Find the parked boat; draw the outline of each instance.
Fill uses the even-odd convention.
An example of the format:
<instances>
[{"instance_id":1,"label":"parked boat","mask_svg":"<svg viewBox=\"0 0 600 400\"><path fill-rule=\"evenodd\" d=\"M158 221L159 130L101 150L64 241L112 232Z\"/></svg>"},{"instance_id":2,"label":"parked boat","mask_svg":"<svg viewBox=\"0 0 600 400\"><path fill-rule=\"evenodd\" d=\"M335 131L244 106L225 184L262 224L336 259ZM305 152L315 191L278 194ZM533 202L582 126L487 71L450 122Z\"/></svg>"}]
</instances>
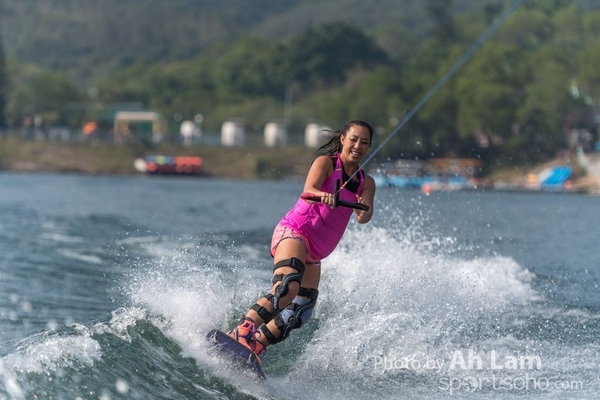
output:
<instances>
[{"instance_id":1,"label":"parked boat","mask_svg":"<svg viewBox=\"0 0 600 400\"><path fill-rule=\"evenodd\" d=\"M197 175L201 174L202 170L203 161L201 157L191 156L175 156L153 155L149 155L142 159L136 159L134 163L134 168L140 172L151 174L180 175Z\"/></svg>"}]
</instances>

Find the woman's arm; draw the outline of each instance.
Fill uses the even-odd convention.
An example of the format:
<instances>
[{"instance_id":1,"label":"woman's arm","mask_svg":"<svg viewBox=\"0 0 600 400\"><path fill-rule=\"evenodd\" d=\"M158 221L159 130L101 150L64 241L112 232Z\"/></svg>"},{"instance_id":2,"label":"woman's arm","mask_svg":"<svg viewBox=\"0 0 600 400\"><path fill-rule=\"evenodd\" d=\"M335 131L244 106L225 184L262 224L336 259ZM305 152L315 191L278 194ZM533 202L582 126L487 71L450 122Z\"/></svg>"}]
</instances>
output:
<instances>
[{"instance_id":1,"label":"woman's arm","mask_svg":"<svg viewBox=\"0 0 600 400\"><path fill-rule=\"evenodd\" d=\"M357 222L362 224L366 223L370 221L373 215L374 209L374 199L376 188L374 179L369 175L365 174L365 182L363 190L361 196L357 195L357 202L365 204L369 206L369 210L367 211L355 209Z\"/></svg>"},{"instance_id":2,"label":"woman's arm","mask_svg":"<svg viewBox=\"0 0 600 400\"><path fill-rule=\"evenodd\" d=\"M313 162L307 175L304 188L304 192L310 192L317 196L325 196L330 194L320 190L326 178L330 176L333 172L333 164L331 158L325 155L324 156L320 156ZM310 203L314 203L315 202L306 200Z\"/></svg>"}]
</instances>

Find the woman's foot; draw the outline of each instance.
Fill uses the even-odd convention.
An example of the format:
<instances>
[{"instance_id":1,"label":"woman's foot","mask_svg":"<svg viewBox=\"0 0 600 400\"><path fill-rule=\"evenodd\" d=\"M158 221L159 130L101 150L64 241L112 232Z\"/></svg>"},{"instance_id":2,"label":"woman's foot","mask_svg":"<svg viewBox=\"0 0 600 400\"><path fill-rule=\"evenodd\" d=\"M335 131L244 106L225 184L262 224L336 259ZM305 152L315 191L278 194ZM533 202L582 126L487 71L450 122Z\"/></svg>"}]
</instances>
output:
<instances>
[{"instance_id":1,"label":"woman's foot","mask_svg":"<svg viewBox=\"0 0 600 400\"><path fill-rule=\"evenodd\" d=\"M258 357L259 361L263 358L266 353L267 349L260 341L256 339L256 325L250 318L244 317L236 327L227 333L231 337L252 351Z\"/></svg>"}]
</instances>

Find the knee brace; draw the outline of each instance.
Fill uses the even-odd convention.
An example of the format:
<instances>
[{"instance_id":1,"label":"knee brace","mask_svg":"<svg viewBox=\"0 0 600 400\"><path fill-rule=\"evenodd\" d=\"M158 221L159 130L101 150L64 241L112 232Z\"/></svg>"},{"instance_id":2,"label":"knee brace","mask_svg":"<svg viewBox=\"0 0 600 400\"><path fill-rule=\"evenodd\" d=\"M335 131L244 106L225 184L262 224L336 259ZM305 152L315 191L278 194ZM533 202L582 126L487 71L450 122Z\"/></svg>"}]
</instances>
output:
<instances>
[{"instance_id":1,"label":"knee brace","mask_svg":"<svg viewBox=\"0 0 600 400\"><path fill-rule=\"evenodd\" d=\"M280 304L279 304L281 297L285 296L289 291L289 284L294 281L301 285L305 270L305 265L300 259L292 257L292 258L281 261L274 266L274 271L282 267L289 267L296 269L297 273L286 274L278 274L273 277L272 283L274 286L277 282L281 282L279 286L275 289L275 294L268 293L268 294L264 296L271 304L271 311L257 303L250 308L258 313L265 323L267 323L277 316L281 310Z\"/></svg>"},{"instance_id":2,"label":"knee brace","mask_svg":"<svg viewBox=\"0 0 600 400\"><path fill-rule=\"evenodd\" d=\"M310 319L318 297L318 289L309 289L301 287L298 294L289 305L274 317L276 325L281 334L278 338L270 332L265 324L261 325L259 328L262 333L266 337L269 344L275 344L287 338L292 330L300 328Z\"/></svg>"},{"instance_id":3,"label":"knee brace","mask_svg":"<svg viewBox=\"0 0 600 400\"><path fill-rule=\"evenodd\" d=\"M274 266L274 273L278 268L285 267L290 267L299 272L284 275L286 274L279 274L274 276L272 282L274 286L277 282L281 282L277 287L271 301L273 306L273 310L281 310L280 304L280 299L289 292L289 284L292 282L297 282L300 287L305 271L305 265L300 259L294 257L281 261Z\"/></svg>"}]
</instances>

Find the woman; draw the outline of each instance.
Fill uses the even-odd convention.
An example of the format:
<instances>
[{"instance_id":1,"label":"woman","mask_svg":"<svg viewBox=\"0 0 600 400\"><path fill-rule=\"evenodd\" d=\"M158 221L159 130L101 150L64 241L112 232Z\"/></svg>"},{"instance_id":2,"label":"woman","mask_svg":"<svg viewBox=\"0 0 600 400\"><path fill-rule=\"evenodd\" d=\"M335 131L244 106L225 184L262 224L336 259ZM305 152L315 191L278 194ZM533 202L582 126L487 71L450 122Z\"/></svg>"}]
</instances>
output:
<instances>
[{"instance_id":1,"label":"woman","mask_svg":"<svg viewBox=\"0 0 600 400\"><path fill-rule=\"evenodd\" d=\"M342 183L338 199L366 204L369 210L354 210L358 223L368 223L372 218L374 206L375 184L373 178L359 169L359 163L365 156L372 142L373 129L366 121L353 120L346 123L320 150L327 153L316 158L309 170L303 190L320 197L320 202L300 199L275 228L271 244L271 254L274 258L273 286L269 293L256 302L237 326L227 334L254 352L259 358L263 357L268 346L279 342L287 338L291 330L299 328L310 318L317 299L322 260L331 254L341 239L353 212L350 208L334 207L334 183L337 178Z\"/></svg>"}]
</instances>

